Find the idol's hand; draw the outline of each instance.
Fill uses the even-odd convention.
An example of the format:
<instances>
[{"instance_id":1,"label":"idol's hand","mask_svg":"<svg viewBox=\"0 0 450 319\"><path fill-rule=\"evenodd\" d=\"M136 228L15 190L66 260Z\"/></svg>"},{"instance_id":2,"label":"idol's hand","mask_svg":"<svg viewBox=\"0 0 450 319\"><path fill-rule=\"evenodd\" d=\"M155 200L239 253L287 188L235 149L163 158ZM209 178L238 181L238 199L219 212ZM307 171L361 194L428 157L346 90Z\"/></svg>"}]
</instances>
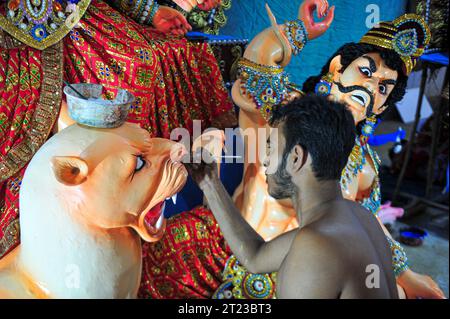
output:
<instances>
[{"instance_id":1,"label":"idol's hand","mask_svg":"<svg viewBox=\"0 0 450 319\"><path fill-rule=\"evenodd\" d=\"M433 280L431 277L413 272L412 270L408 269L401 274L397 279L397 280L400 285L404 290L408 299L444 299L446 298L444 294L439 287Z\"/></svg>"},{"instance_id":2,"label":"idol's hand","mask_svg":"<svg viewBox=\"0 0 450 319\"><path fill-rule=\"evenodd\" d=\"M160 31L164 33L179 36L185 35L188 31L192 30L192 28L185 18L182 13L172 8L165 6L160 6L153 19L152 23L155 28Z\"/></svg>"},{"instance_id":3,"label":"idol's hand","mask_svg":"<svg viewBox=\"0 0 450 319\"><path fill-rule=\"evenodd\" d=\"M221 2L221 0L198 0L198 8L203 11L209 11L220 6ZM203 3L200 2L202 1Z\"/></svg>"},{"instance_id":4,"label":"idol's hand","mask_svg":"<svg viewBox=\"0 0 450 319\"><path fill-rule=\"evenodd\" d=\"M191 163L185 163L185 166L193 180L197 183L199 187L203 190L207 187L213 187L214 183L219 181L217 170L217 166L215 161L212 155L205 148L199 148L193 153L193 157Z\"/></svg>"},{"instance_id":5,"label":"idol's hand","mask_svg":"<svg viewBox=\"0 0 450 319\"><path fill-rule=\"evenodd\" d=\"M305 0L302 4L299 10L299 19L301 19L305 25L308 35L308 39L311 40L316 38L324 34L331 24L334 18L334 11L335 7L333 6L329 9L327 0ZM314 22L314 11L317 10L317 15L320 19L324 18L321 22Z\"/></svg>"},{"instance_id":6,"label":"idol's hand","mask_svg":"<svg viewBox=\"0 0 450 319\"><path fill-rule=\"evenodd\" d=\"M190 12L193 8L197 7L201 10L205 11L209 11L217 7L221 4L221 0L173 0L173 2L177 4L179 6L184 10L188 12Z\"/></svg>"}]
</instances>

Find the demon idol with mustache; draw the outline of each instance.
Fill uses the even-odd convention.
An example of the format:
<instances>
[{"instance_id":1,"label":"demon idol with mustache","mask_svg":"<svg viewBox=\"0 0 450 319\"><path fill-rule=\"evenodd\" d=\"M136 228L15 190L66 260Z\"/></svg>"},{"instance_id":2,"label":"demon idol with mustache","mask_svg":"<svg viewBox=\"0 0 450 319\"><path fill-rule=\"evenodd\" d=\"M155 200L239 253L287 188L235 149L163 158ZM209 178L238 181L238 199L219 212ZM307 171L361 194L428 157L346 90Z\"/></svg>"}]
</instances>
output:
<instances>
[{"instance_id":1,"label":"demon idol with mustache","mask_svg":"<svg viewBox=\"0 0 450 319\"><path fill-rule=\"evenodd\" d=\"M341 183L343 193L346 198L360 202L370 213L377 214L381 203L378 173L379 159L367 144L367 140L373 130L377 115L401 100L405 92L407 78L430 39L430 33L423 19L415 15L405 15L391 22L383 22L364 36L359 43L347 43L334 54L323 68L321 74L306 81L301 92L296 85L290 82L283 68L288 65L293 54L298 54L308 41L323 34L331 23L334 9L313 0L306 0L300 8L298 20L279 25L268 9L272 27L262 31L250 42L239 65L240 74L232 89L233 100L240 107L239 122L241 129L266 127L272 106L307 93L326 95L347 105L360 129L360 133L342 176ZM168 222L168 231L161 241L154 245L146 245L144 264L144 276L141 286L141 296L164 297L210 297L212 289L217 289L212 297L227 298L270 298L274 296L276 274L251 274L232 256L210 211L204 207L177 216ZM263 170L257 162L252 164L244 163L243 181L234 194L235 204L252 227L266 240L273 238L297 226L291 203L277 201L268 194ZM442 293L431 278L415 273L408 268L407 259L402 249L385 230L393 255L393 263L401 296L410 298L423 297L443 297ZM310 18L316 9L322 17L327 17L321 25L315 25ZM169 254L175 247L179 254ZM225 266L222 273L216 271Z\"/></svg>"},{"instance_id":2,"label":"demon idol with mustache","mask_svg":"<svg viewBox=\"0 0 450 319\"><path fill-rule=\"evenodd\" d=\"M303 90L307 93L315 92L345 103L351 112L360 133L341 177L341 187L345 197L359 202L372 213L377 216L381 203L379 172L380 161L377 155L369 146L367 141L374 131L378 116L385 111L388 107L392 107L404 97L408 78L431 38L429 29L422 17L412 14L406 14L392 21L382 22L373 28L360 39L359 43L348 43L339 48L322 69L321 74L307 79L303 86ZM414 273L409 269L406 255L398 242L390 241L393 254L393 265L399 287L400 296L414 298L424 294L430 297L443 295L437 286L430 278ZM386 235L390 238L389 232L385 230Z\"/></svg>"},{"instance_id":3,"label":"demon idol with mustache","mask_svg":"<svg viewBox=\"0 0 450 319\"><path fill-rule=\"evenodd\" d=\"M363 36L359 43L349 43L344 45L331 57L318 76L307 79L303 86L305 92L328 96L346 104L351 112L360 130L360 135L356 141L354 151L341 180L344 192L351 198L362 202L372 213L376 214L380 206L378 178L374 178L373 174L367 174L368 181L366 192L369 196L360 195L362 185L357 186L352 184L352 178L367 166L371 166L377 172L379 164L379 160L367 144L368 137L373 133L376 117L389 107L402 99L405 93L408 77L430 40L430 32L423 19L416 15L406 14L391 22L382 22Z\"/></svg>"}]
</instances>

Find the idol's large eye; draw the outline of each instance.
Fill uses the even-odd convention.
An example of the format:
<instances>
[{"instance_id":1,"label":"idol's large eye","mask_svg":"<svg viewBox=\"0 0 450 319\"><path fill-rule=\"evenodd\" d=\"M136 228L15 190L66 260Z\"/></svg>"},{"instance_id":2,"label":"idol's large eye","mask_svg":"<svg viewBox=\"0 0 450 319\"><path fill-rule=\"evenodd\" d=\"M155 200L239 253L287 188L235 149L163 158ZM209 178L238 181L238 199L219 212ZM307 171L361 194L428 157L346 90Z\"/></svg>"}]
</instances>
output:
<instances>
[{"instance_id":1,"label":"idol's large eye","mask_svg":"<svg viewBox=\"0 0 450 319\"><path fill-rule=\"evenodd\" d=\"M382 84L380 85L379 86L379 90L382 95L386 95L387 93L387 89L386 85Z\"/></svg>"},{"instance_id":2,"label":"idol's large eye","mask_svg":"<svg viewBox=\"0 0 450 319\"><path fill-rule=\"evenodd\" d=\"M369 78L372 77L372 71L367 67L359 67L360 72L364 75Z\"/></svg>"},{"instance_id":3,"label":"idol's large eye","mask_svg":"<svg viewBox=\"0 0 450 319\"><path fill-rule=\"evenodd\" d=\"M137 155L136 158L136 163L135 172L137 172L141 170L145 165L146 163L145 159L140 155Z\"/></svg>"}]
</instances>

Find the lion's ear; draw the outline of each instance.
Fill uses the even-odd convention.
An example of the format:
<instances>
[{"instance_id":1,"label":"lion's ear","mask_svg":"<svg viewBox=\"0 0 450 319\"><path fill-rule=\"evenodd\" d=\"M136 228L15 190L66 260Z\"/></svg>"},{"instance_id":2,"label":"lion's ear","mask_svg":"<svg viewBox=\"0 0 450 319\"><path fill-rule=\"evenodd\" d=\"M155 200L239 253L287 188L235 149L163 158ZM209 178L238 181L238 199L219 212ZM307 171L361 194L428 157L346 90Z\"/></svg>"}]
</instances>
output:
<instances>
[{"instance_id":1,"label":"lion's ear","mask_svg":"<svg viewBox=\"0 0 450 319\"><path fill-rule=\"evenodd\" d=\"M54 156L51 160L53 172L57 180L62 183L69 186L79 185L85 181L89 172L88 164L82 159L78 157L66 156Z\"/></svg>"}]
</instances>

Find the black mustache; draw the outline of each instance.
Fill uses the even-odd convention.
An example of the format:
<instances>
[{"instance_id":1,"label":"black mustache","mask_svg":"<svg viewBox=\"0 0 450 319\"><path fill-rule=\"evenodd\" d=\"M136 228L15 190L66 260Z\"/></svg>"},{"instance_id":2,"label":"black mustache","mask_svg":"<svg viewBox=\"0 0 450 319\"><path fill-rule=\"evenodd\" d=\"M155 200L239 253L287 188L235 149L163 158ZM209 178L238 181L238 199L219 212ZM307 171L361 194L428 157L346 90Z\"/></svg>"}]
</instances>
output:
<instances>
[{"instance_id":1,"label":"black mustache","mask_svg":"<svg viewBox=\"0 0 450 319\"><path fill-rule=\"evenodd\" d=\"M356 90L360 90L368 94L370 99L370 101L366 111L366 116L369 117L372 115L373 108L374 104L374 97L372 93L366 88L362 86L357 85L349 86L345 86L341 84L343 83L337 82L335 80L334 85L335 83L338 87L339 91L342 93L349 93Z\"/></svg>"}]
</instances>

